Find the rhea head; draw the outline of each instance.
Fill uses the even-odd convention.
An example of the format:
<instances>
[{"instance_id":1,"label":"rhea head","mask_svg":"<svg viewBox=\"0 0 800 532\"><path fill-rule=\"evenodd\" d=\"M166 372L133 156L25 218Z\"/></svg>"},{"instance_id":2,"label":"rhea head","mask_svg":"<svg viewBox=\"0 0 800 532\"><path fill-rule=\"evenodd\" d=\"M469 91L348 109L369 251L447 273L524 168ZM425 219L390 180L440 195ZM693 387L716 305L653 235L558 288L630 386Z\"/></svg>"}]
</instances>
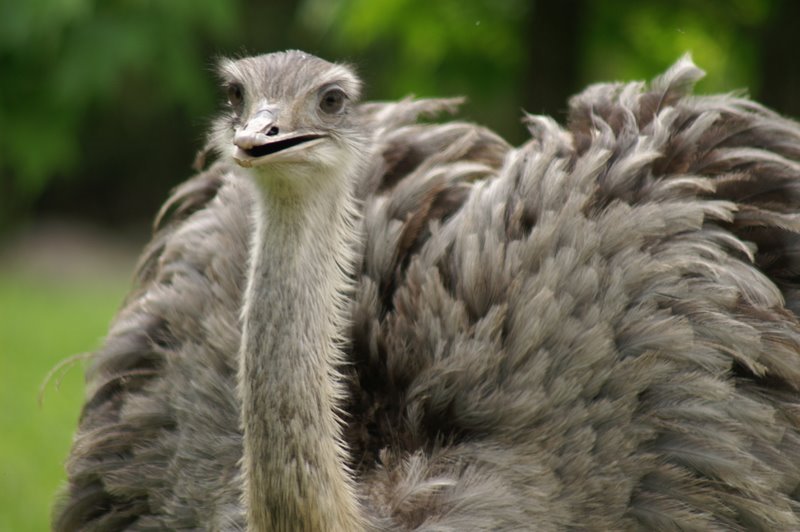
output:
<instances>
[{"instance_id":1,"label":"rhea head","mask_svg":"<svg viewBox=\"0 0 800 532\"><path fill-rule=\"evenodd\" d=\"M225 59L220 62L219 71L227 97L228 110L215 122L212 132L212 142L219 155L246 169L263 186L275 181L291 180L294 186L305 184L313 187L316 181L327 176L354 172L366 155L367 142L354 111L360 95L361 82L351 69L343 65L331 63L300 51L287 51L236 60Z\"/></svg>"}]
</instances>

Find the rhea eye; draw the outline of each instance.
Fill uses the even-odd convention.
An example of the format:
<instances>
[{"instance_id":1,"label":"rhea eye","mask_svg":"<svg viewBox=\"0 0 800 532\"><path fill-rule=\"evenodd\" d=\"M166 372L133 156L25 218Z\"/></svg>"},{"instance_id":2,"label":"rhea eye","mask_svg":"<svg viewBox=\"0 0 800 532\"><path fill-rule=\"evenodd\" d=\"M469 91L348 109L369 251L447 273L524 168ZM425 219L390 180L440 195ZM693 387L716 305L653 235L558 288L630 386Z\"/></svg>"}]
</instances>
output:
<instances>
[{"instance_id":1,"label":"rhea eye","mask_svg":"<svg viewBox=\"0 0 800 532\"><path fill-rule=\"evenodd\" d=\"M232 83L227 86L227 94L228 102L234 110L239 111L243 105L244 93L244 89L240 84L236 83Z\"/></svg>"},{"instance_id":2,"label":"rhea eye","mask_svg":"<svg viewBox=\"0 0 800 532\"><path fill-rule=\"evenodd\" d=\"M345 93L341 89L335 88L329 90L324 93L320 101L319 106L322 111L328 114L335 114L340 112L344 106L344 104L346 97Z\"/></svg>"}]
</instances>

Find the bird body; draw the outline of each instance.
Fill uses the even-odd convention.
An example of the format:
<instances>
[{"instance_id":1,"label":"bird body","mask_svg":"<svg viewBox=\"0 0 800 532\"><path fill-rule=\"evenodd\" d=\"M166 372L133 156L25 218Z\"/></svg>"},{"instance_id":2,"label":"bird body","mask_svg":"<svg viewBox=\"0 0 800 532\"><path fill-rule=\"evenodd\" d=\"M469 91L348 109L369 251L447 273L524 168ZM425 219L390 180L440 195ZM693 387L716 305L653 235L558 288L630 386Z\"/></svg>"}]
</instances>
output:
<instances>
[{"instance_id":1,"label":"bird body","mask_svg":"<svg viewBox=\"0 0 800 532\"><path fill-rule=\"evenodd\" d=\"M416 124L416 117L454 109L455 99L358 104L360 83L351 70L296 51L222 62L221 71L232 109L216 122L210 137L220 161L177 188L158 216L155 234L140 262L135 286L90 366L86 401L68 466L70 485L55 514L56 529L441 530L686 529L787 530L800 528L800 299L796 288L800 193L800 126L752 102L732 96L691 96L688 91L702 74L686 57L648 86L639 83L594 85L572 99L566 129L546 117L526 117L533 139L516 150L485 128L463 123Z\"/></svg>"}]
</instances>

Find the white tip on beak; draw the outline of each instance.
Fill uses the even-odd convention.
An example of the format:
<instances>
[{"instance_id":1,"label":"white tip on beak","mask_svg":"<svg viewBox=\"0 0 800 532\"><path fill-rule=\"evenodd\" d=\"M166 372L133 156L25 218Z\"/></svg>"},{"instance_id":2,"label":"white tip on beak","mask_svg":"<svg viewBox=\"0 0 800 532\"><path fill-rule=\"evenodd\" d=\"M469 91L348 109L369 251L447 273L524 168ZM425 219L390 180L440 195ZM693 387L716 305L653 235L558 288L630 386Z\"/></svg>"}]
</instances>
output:
<instances>
[{"instance_id":1,"label":"white tip on beak","mask_svg":"<svg viewBox=\"0 0 800 532\"><path fill-rule=\"evenodd\" d=\"M247 123L236 131L234 137L234 144L242 150L248 150L253 148L270 142L270 137L273 137L279 133L279 129L275 126L276 118L275 114L270 109L262 109L255 113L247 122Z\"/></svg>"}]
</instances>

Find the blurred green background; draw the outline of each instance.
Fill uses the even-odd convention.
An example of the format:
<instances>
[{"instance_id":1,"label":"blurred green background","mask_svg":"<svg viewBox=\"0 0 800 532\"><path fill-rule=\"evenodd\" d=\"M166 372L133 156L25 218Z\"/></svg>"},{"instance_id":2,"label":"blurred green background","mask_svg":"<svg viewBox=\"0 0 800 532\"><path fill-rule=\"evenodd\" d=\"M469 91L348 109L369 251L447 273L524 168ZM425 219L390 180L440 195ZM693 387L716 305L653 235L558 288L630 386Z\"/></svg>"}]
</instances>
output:
<instances>
[{"instance_id":1,"label":"blurred green background","mask_svg":"<svg viewBox=\"0 0 800 532\"><path fill-rule=\"evenodd\" d=\"M96 349L127 287L137 251L147 237L149 221L171 187L187 177L194 154L203 144L204 131L220 102L213 71L215 57L299 48L321 56L353 63L366 81L366 98L463 95L470 97L460 116L490 126L514 143L524 142L525 132L519 121L522 109L563 119L567 98L590 82L613 79L646 79L658 74L687 50L709 74L698 89L705 92L746 88L753 97L785 114L800 117L800 34L794 26L800 18L800 3L790 0L551 1L499 0L59 0L0 0L0 376L0 531L44 530L48 527L49 507L64 477L63 464L78 417L82 394L82 360L57 370L37 401L45 375L66 357Z\"/></svg>"}]
</instances>

